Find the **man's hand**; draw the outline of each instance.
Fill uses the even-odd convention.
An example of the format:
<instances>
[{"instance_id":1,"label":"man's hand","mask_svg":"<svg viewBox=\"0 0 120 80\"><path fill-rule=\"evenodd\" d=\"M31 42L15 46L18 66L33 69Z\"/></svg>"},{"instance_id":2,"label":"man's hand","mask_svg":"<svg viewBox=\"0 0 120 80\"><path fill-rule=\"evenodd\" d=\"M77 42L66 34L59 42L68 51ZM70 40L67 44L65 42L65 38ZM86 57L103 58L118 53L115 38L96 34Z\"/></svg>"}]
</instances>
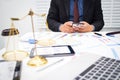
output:
<instances>
[{"instance_id":1,"label":"man's hand","mask_svg":"<svg viewBox=\"0 0 120 80\"><path fill-rule=\"evenodd\" d=\"M72 21L68 21L68 22L63 23L65 24L60 25L60 28L59 28L61 32L71 33L75 32L75 31L72 26L73 21L72 23Z\"/></svg>"},{"instance_id":2,"label":"man's hand","mask_svg":"<svg viewBox=\"0 0 120 80\"><path fill-rule=\"evenodd\" d=\"M81 25L77 27L74 27L74 30L77 32L89 32L93 31L94 27L95 26L91 25L88 23L84 21L80 22Z\"/></svg>"}]
</instances>

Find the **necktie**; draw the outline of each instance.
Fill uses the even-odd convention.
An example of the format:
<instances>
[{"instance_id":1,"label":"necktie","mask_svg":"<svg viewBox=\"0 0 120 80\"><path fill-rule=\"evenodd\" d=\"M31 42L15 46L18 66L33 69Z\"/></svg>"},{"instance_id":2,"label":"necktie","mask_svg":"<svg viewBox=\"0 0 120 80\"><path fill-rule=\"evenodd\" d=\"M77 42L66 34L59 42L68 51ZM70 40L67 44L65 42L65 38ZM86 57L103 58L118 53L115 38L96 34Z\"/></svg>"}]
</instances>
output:
<instances>
[{"instance_id":1,"label":"necktie","mask_svg":"<svg viewBox=\"0 0 120 80\"><path fill-rule=\"evenodd\" d=\"M79 22L79 17L78 4L78 0L74 0L74 22L77 23Z\"/></svg>"}]
</instances>

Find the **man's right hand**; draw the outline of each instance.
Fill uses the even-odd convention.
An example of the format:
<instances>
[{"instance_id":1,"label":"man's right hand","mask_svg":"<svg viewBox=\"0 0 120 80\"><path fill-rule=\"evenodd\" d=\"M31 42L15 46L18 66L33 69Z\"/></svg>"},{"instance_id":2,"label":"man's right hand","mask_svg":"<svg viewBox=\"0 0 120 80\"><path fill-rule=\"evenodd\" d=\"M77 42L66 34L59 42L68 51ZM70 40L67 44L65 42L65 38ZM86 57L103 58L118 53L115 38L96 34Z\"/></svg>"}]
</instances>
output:
<instances>
[{"instance_id":1,"label":"man's right hand","mask_svg":"<svg viewBox=\"0 0 120 80\"><path fill-rule=\"evenodd\" d=\"M72 23L72 21L67 21L69 22L65 22L65 23L60 25L60 28L59 28L61 32L70 33L76 32L75 31L72 26L73 21Z\"/></svg>"}]
</instances>

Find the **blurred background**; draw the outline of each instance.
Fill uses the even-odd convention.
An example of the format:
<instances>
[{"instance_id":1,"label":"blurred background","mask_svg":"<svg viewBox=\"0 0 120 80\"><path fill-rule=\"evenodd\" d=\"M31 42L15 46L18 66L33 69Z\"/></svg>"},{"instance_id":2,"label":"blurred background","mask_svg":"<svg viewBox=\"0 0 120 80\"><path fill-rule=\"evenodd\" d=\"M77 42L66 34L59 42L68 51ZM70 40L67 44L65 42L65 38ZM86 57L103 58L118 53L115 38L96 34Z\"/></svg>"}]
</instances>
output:
<instances>
[{"instance_id":1,"label":"blurred background","mask_svg":"<svg viewBox=\"0 0 120 80\"><path fill-rule=\"evenodd\" d=\"M46 30L47 27L45 23L46 22L46 18L48 11L50 3L51 0L0 0L0 31L1 33L3 29L10 28L11 24L11 22L10 18L21 18L27 15L30 9L34 10L32 11L38 14L47 14L44 17L33 16L34 17L35 31L41 31ZM120 0L101 0L102 2L103 16L104 14L105 25L103 29L101 30L104 31L116 31L120 30ZM32 32L31 21L29 16L27 16L24 20L18 21L14 21L15 27L18 28L19 32L20 32L20 36L26 33L27 32ZM0 35L0 49L3 48L4 44L4 40L3 36Z\"/></svg>"}]
</instances>

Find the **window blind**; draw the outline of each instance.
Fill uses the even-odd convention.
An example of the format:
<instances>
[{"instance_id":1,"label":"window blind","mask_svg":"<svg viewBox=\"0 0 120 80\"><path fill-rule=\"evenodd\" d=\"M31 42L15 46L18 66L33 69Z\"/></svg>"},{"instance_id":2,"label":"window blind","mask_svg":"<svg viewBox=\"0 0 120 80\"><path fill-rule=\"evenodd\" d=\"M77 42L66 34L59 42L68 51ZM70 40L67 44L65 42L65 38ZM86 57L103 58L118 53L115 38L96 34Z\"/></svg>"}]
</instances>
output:
<instances>
[{"instance_id":1,"label":"window blind","mask_svg":"<svg viewBox=\"0 0 120 80\"><path fill-rule=\"evenodd\" d=\"M40 17L36 17L35 20L35 26L39 29L43 28L41 29L46 28L47 28L46 21L46 19L50 5L50 1L52 0L35 0L34 3L34 4L36 8L35 7L35 12L41 15L43 14L47 14L44 16Z\"/></svg>"},{"instance_id":2,"label":"window blind","mask_svg":"<svg viewBox=\"0 0 120 80\"><path fill-rule=\"evenodd\" d=\"M105 28L120 28L120 0L102 0L102 6L104 18L105 24Z\"/></svg>"}]
</instances>

